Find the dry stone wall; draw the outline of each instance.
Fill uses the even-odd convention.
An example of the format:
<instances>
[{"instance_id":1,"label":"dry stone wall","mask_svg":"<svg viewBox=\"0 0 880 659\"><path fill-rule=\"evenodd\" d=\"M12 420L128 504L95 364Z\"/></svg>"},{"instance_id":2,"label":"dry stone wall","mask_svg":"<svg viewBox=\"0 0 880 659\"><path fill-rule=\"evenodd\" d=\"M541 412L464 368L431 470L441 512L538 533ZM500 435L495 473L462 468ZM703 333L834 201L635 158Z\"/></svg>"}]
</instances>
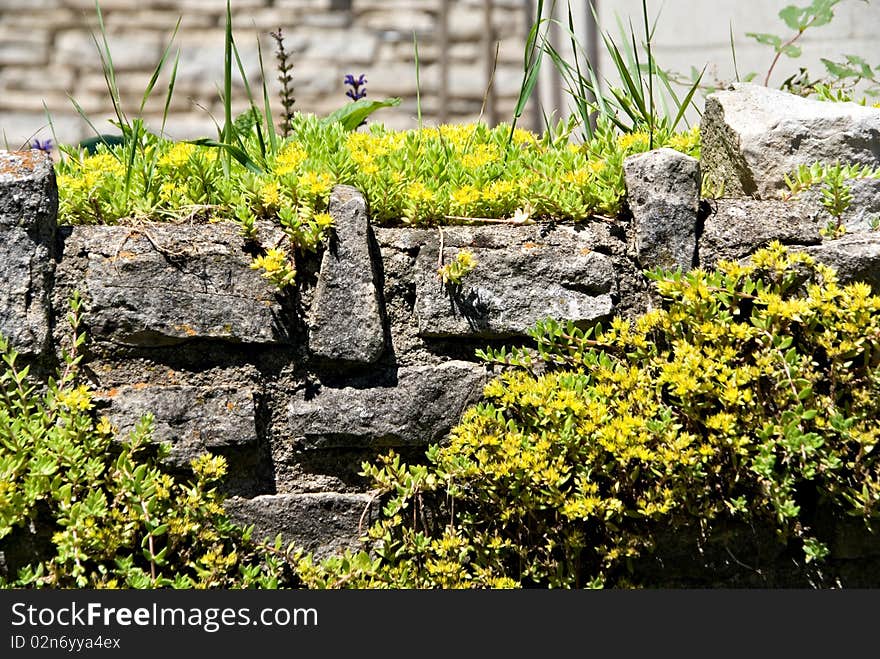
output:
<instances>
[{"instance_id":1,"label":"dry stone wall","mask_svg":"<svg viewBox=\"0 0 880 659\"><path fill-rule=\"evenodd\" d=\"M549 315L585 326L618 313L632 318L655 303L642 273L643 268L709 266L721 259L741 259L773 240L800 247L837 268L845 280L866 279L880 293L880 232L870 229L856 211L845 220L849 230L841 239L823 239L819 232L829 218L816 199L788 200L739 196L700 200L700 178L710 172L746 181L748 171L768 171L759 158L774 159L773 153L745 151L746 140L730 138L740 123L734 101L741 92L773 109L774 95L756 87L720 92L705 124L701 162L664 148L628 159L625 169L629 212L618 221L592 220L579 225L469 226L420 229L372 227L363 197L353 188L337 185L330 200L336 233L323 253L300 258L298 286L279 294L251 269L249 249L233 225L137 224L114 226L56 226L57 193L51 160L39 151L0 153L0 331L34 362L49 367L63 337L69 297L78 289L85 299L88 345L85 366L101 411L126 430L146 411L155 414L155 438L173 444L169 464L183 471L191 458L207 450L227 456L231 466L228 487L233 515L268 535L279 533L322 555L350 546L375 510L359 473L361 463L390 448L414 459L431 443L441 441L492 375L473 353L489 344L521 342L532 323ZM445 287L436 276L437 266L466 248L476 254L477 266L458 287ZM880 110L866 114L859 154L878 153ZM791 148L785 155L791 162L848 158L839 141L829 153ZM811 131L820 117L792 115L770 127L802 121ZM880 180L863 180L867 196L880 194ZM800 101L817 113L841 111L837 107Z\"/></svg>"}]
</instances>

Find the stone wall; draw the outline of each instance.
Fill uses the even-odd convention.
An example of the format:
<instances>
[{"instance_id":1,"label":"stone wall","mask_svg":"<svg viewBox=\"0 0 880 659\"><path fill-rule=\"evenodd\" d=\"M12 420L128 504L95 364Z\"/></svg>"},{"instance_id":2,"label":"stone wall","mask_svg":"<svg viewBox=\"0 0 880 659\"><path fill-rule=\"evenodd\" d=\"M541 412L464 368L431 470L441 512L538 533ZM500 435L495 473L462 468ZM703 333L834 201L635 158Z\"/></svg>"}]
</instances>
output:
<instances>
[{"instance_id":1,"label":"stone wall","mask_svg":"<svg viewBox=\"0 0 880 659\"><path fill-rule=\"evenodd\" d=\"M84 294L88 345L84 371L96 389L99 409L125 430L147 411L156 415L156 438L173 443L169 463L183 471L188 460L206 450L224 455L230 460L230 507L237 519L256 524L258 532L293 539L322 555L350 545L374 508L359 472L361 463L392 447L407 457L419 457L428 444L442 440L466 406L477 400L490 373L474 356L475 348L520 342L533 322L549 315L587 325L618 313L633 318L653 304L643 268L709 266L723 258L741 259L773 239L804 249L838 269L844 280L868 280L880 293L880 233L865 216L880 212L880 179L863 180L859 205L845 215L846 236L823 240L819 232L829 218L814 196L782 202L768 168L782 157L774 150L785 132L814 135L816 140L789 140L785 162L863 158L880 166L880 110L779 97L765 88L746 85L712 95L704 117L702 162L666 148L629 158L625 164L628 210L618 221L595 219L577 225L477 226L418 229L372 227L364 199L353 187L337 186L329 204L336 223L334 239L321 254L300 258L298 287L278 294L249 265L252 258L235 225L139 224L113 226L56 226L57 195L51 159L39 152L0 152L0 331L36 364L49 365L65 336L64 318L74 289ZM445 288L436 276L437 266L467 247L479 263L458 288ZM700 199L700 181L707 174L725 181L731 197ZM739 193L759 173L764 194ZM852 557L846 535L839 550ZM260 227L267 242L277 229ZM852 141L820 138L843 133Z\"/></svg>"},{"instance_id":2,"label":"stone wall","mask_svg":"<svg viewBox=\"0 0 880 659\"><path fill-rule=\"evenodd\" d=\"M368 98L401 97L400 107L384 109L376 118L392 128L412 128L417 125L416 78L413 37L418 38L423 119L430 122L475 120L479 115L488 84L487 53L495 51L485 40L486 24L482 0L291 0L231 0L234 32L242 63L255 95L260 95L260 44L276 118L280 115L274 41L269 33L282 28L291 61L296 111L326 114L346 103L344 75L366 73ZM94 125L103 132L117 132L106 120L114 117L93 33L100 39L94 0L4 0L0 5L0 137L15 149L37 134L41 139L52 138L42 106L45 101L60 141L68 144L95 134L77 113L67 94L79 103ZM180 48L180 61L166 131L172 140L216 136L212 115L222 121L223 111L218 91L223 85L225 5L224 0L104 0L100 2L124 110L135 115L153 71L179 17L181 21L166 68L145 108L147 123L155 131L159 131L175 51ZM521 81L523 46L530 14L522 0L492 0L490 40L500 42L492 107L501 119L510 119ZM247 94L235 70L233 97L236 112L246 109ZM442 104L441 76L444 72L448 91ZM441 37L445 3L446 48Z\"/></svg>"}]
</instances>

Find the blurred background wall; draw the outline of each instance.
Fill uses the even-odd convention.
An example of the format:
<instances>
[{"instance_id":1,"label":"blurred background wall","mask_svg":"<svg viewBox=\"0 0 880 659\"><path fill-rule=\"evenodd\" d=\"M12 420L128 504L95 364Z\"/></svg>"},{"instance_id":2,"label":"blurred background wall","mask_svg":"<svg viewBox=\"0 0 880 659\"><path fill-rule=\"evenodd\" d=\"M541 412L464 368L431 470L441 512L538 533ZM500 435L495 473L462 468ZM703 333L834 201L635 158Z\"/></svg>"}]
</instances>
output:
<instances>
[{"instance_id":1,"label":"blurred background wall","mask_svg":"<svg viewBox=\"0 0 880 659\"><path fill-rule=\"evenodd\" d=\"M276 113L280 113L273 32L280 28L293 63L294 109L325 114L347 101L343 79L346 74L366 74L368 98L401 97L401 106L382 110L371 119L399 129L417 125L416 76L413 37L418 41L422 116L427 124L483 119L491 124L510 120L520 87L525 39L535 18L536 0L232 0L234 33L244 68L256 94L260 83L259 43ZM95 134L75 110L69 96L76 100L99 131L113 133L112 111L93 34L100 40L94 0L0 0L0 146L18 147L35 138L51 138L46 116L47 108L60 142L73 142ZM154 131L159 125L174 54L180 49L180 63L165 133L176 140L217 134L213 118L222 123L223 37L226 0L100 0L124 109L135 115L151 73L180 17L180 28L173 42L171 59L145 108L145 117ZM790 2L775 0L650 0L647 11L658 21L654 38L658 65L689 78L692 68L708 67L704 82L729 81L734 77L729 34L734 36L739 73L766 73L773 51L744 35L749 31L791 34L777 13ZM841 58L842 54L860 54L875 65L880 64L875 34L880 33L880 1L843 0L836 8L834 22L804 34L802 58L781 60L770 83L777 85L804 64L821 73L820 57ZM636 33L642 34L641 0L596 0L598 25L586 2L571 0L572 14L583 53L597 63L600 74L614 81L614 69L597 35L606 30L619 42L631 20ZM521 121L524 127L541 130L544 116L566 115L569 99L550 63L545 62L534 98ZM248 99L236 71L233 97L235 109L244 110ZM551 34L564 54L569 43L565 28L556 27Z\"/></svg>"}]
</instances>

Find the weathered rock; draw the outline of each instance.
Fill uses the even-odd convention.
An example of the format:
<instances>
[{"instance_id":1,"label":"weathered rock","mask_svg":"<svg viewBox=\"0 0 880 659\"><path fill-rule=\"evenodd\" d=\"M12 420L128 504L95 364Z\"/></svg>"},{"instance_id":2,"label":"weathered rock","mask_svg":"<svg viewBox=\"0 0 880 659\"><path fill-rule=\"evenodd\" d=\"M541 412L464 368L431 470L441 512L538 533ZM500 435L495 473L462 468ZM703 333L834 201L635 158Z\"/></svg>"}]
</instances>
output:
<instances>
[{"instance_id":1,"label":"weathered rock","mask_svg":"<svg viewBox=\"0 0 880 659\"><path fill-rule=\"evenodd\" d=\"M755 84L734 84L729 89L715 92L707 97L701 121L701 164L703 175L723 184L726 196L776 199L785 188L784 178L801 164L810 165L817 161L829 163L855 163L880 166L880 109L862 106L854 103L830 103L801 97Z\"/></svg>"},{"instance_id":2,"label":"weathered rock","mask_svg":"<svg viewBox=\"0 0 880 659\"><path fill-rule=\"evenodd\" d=\"M149 412L154 415L153 440L157 442L170 442L172 447L168 462L181 468L187 466L190 460L213 449L256 445L257 437L255 417L254 390L248 387L237 388L231 386L199 387L178 385L159 386L142 383L117 387L97 393L97 401L108 405L107 416L125 434L132 430L140 419Z\"/></svg>"},{"instance_id":3,"label":"weathered rock","mask_svg":"<svg viewBox=\"0 0 880 659\"><path fill-rule=\"evenodd\" d=\"M333 448L361 448L369 446L401 446L424 445L437 442L456 424L466 406L480 397L485 380L485 372L481 366L461 361L449 361L442 364L399 368L395 380L376 381L349 379L346 386L338 388L322 384L315 392L313 387L295 392L288 404L289 436L297 450Z\"/></svg>"},{"instance_id":4,"label":"weathered rock","mask_svg":"<svg viewBox=\"0 0 880 659\"><path fill-rule=\"evenodd\" d=\"M611 257L595 250L600 241L590 229L565 226L544 235L540 228L451 227L444 229L443 263L456 258L458 252L466 248L475 255L476 268L464 277L460 286L447 286L437 277L439 242L438 232L421 248L416 261L416 307L420 335L424 337L446 337L451 336L497 338L524 335L537 321L552 317L560 320L587 323L609 316L613 308L612 294L616 292L616 277Z\"/></svg>"},{"instance_id":5,"label":"weathered rock","mask_svg":"<svg viewBox=\"0 0 880 659\"><path fill-rule=\"evenodd\" d=\"M880 232L873 231L856 234L847 234L838 239L823 241L821 244L809 247L804 250L818 261L834 268L841 282L846 283L857 281L863 281L871 285L875 294L880 294Z\"/></svg>"},{"instance_id":6,"label":"weathered rock","mask_svg":"<svg viewBox=\"0 0 880 659\"><path fill-rule=\"evenodd\" d=\"M737 260L745 257L774 240L789 245L813 245L821 242L819 211L814 205L801 201L734 199L723 198L711 202L712 211L705 220L703 232L699 241L699 266L708 268L721 260Z\"/></svg>"},{"instance_id":7,"label":"weathered rock","mask_svg":"<svg viewBox=\"0 0 880 659\"><path fill-rule=\"evenodd\" d=\"M670 148L662 148L628 157L623 164L628 203L633 215L632 229L635 251L642 267L689 270L695 263L697 221L700 193L700 163L694 158Z\"/></svg>"},{"instance_id":8,"label":"weathered rock","mask_svg":"<svg viewBox=\"0 0 880 659\"><path fill-rule=\"evenodd\" d=\"M334 219L334 238L323 256L309 321L309 348L314 355L333 360L363 363L372 363L378 360L384 349L384 330L376 274L370 246L370 230L365 199L354 187L340 185L335 187L330 199L329 210Z\"/></svg>"},{"instance_id":9,"label":"weathered rock","mask_svg":"<svg viewBox=\"0 0 880 659\"><path fill-rule=\"evenodd\" d=\"M16 350L24 354L38 354L48 349L50 332L50 298L54 265L53 258L57 211L57 192L55 175L51 157L42 151L31 150L19 152L0 151L0 332Z\"/></svg>"},{"instance_id":10,"label":"weathered rock","mask_svg":"<svg viewBox=\"0 0 880 659\"><path fill-rule=\"evenodd\" d=\"M225 501L225 508L233 520L242 525L254 525L254 539L272 541L280 533L285 546L293 542L298 547L312 553L317 560L358 547L358 539L378 514L378 504L365 494L320 493L316 494L297 494L263 495L248 499L234 497Z\"/></svg>"},{"instance_id":11,"label":"weathered rock","mask_svg":"<svg viewBox=\"0 0 880 659\"><path fill-rule=\"evenodd\" d=\"M81 276L83 295L88 298L89 312L86 320L93 337L128 345L151 347L178 344L191 339L215 339L239 343L271 344L287 341L289 321L272 286L250 267L251 256L242 250L243 242L232 224L218 223L198 226L162 225L76 227L65 243L65 258L58 270L61 278L75 280Z\"/></svg>"}]
</instances>

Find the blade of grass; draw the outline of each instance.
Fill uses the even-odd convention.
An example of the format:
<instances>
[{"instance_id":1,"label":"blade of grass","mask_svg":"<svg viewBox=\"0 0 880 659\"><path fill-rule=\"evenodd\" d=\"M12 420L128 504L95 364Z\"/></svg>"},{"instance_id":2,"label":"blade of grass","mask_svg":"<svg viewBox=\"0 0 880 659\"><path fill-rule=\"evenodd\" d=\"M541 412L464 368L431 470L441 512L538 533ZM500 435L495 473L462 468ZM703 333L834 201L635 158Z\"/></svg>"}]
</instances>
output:
<instances>
[{"instance_id":1,"label":"blade of grass","mask_svg":"<svg viewBox=\"0 0 880 659\"><path fill-rule=\"evenodd\" d=\"M121 162L119 155L115 153L115 151L105 137L94 125L78 102L68 93L68 97L73 104L76 111L95 133L98 139L106 146L109 153L115 158Z\"/></svg>"},{"instance_id":2,"label":"blade of grass","mask_svg":"<svg viewBox=\"0 0 880 659\"><path fill-rule=\"evenodd\" d=\"M180 57L180 51L178 48L176 55L174 64L167 89L166 97L164 106L160 131L160 135L164 137L166 124L176 79Z\"/></svg>"},{"instance_id":3,"label":"blade of grass","mask_svg":"<svg viewBox=\"0 0 880 659\"><path fill-rule=\"evenodd\" d=\"M248 170L256 174L262 174L266 172L260 165L252 160L245 150L235 145L206 138L201 138L193 140L186 140L187 143L199 146L205 146L217 148L232 157Z\"/></svg>"},{"instance_id":4,"label":"blade of grass","mask_svg":"<svg viewBox=\"0 0 880 659\"><path fill-rule=\"evenodd\" d=\"M233 124L231 103L232 87L232 28L231 1L227 0L226 5L226 18L224 40L224 90L223 94L224 116L224 122L222 141L228 144L232 142L233 134L235 130ZM231 163L229 159L229 153L224 151L227 156L224 160L224 173L228 176Z\"/></svg>"},{"instance_id":5,"label":"blade of grass","mask_svg":"<svg viewBox=\"0 0 880 659\"><path fill-rule=\"evenodd\" d=\"M52 134L54 144L59 147L59 154L63 154L60 149L60 144L58 140L55 127L54 122L50 113L47 105L45 101L42 101L42 103L49 127Z\"/></svg>"},{"instance_id":6,"label":"blade of grass","mask_svg":"<svg viewBox=\"0 0 880 659\"><path fill-rule=\"evenodd\" d=\"M422 131L422 114L420 90L420 65L417 39L415 31L413 31L413 42L415 62L417 112L418 130Z\"/></svg>"},{"instance_id":7,"label":"blade of grass","mask_svg":"<svg viewBox=\"0 0 880 659\"><path fill-rule=\"evenodd\" d=\"M586 81L581 71L580 58L578 55L578 45L575 33L573 14L570 1L567 6L569 36L572 50L572 55L575 65L578 90L575 100L578 110L580 116L586 132L587 138L591 138L593 134L593 128L589 110L589 96L591 95L587 88ZM586 65L591 65L588 59Z\"/></svg>"},{"instance_id":8,"label":"blade of grass","mask_svg":"<svg viewBox=\"0 0 880 659\"><path fill-rule=\"evenodd\" d=\"M731 49L735 78L737 82L740 82L740 77L737 64L736 51L733 34L732 21L730 21L729 26L729 41Z\"/></svg>"},{"instance_id":9,"label":"blade of grass","mask_svg":"<svg viewBox=\"0 0 880 659\"><path fill-rule=\"evenodd\" d=\"M534 24L530 29L527 37L523 60L523 77L516 105L514 109L508 141L508 147L512 142L514 133L518 119L521 117L538 81L544 50L540 47L538 38L542 23L548 22L543 18L544 0L537 0L536 19ZM555 2L551 6L551 13L555 6ZM543 41L546 41L546 28Z\"/></svg>"},{"instance_id":10,"label":"blade of grass","mask_svg":"<svg viewBox=\"0 0 880 659\"><path fill-rule=\"evenodd\" d=\"M98 51L102 67L102 71L111 97L111 102L120 124L120 129L128 124L127 118L121 105L121 99L115 74L115 69L113 63L105 26L101 9L98 0L95 0L95 5L99 28L102 39L103 47L99 44L96 36L92 33L92 38Z\"/></svg>"},{"instance_id":11,"label":"blade of grass","mask_svg":"<svg viewBox=\"0 0 880 659\"><path fill-rule=\"evenodd\" d=\"M265 118L260 113L256 105L252 91L238 49L233 38L232 43L233 54L245 89L249 104L249 109L258 119L254 127L256 128L261 158L265 163L266 151L267 149L261 125ZM236 130L236 138L241 148L247 148L242 136Z\"/></svg>"},{"instance_id":12,"label":"blade of grass","mask_svg":"<svg viewBox=\"0 0 880 659\"><path fill-rule=\"evenodd\" d=\"M260 66L264 108L264 114L267 125L267 130L270 148L272 154L277 153L278 147L278 140L275 128L273 115L271 109L263 59L261 46L259 38L257 40L259 64Z\"/></svg>"},{"instance_id":13,"label":"blade of grass","mask_svg":"<svg viewBox=\"0 0 880 659\"><path fill-rule=\"evenodd\" d=\"M179 17L168 42L165 47L146 87L142 98L139 110L139 114L143 112L144 107L156 84L161 71L163 68L170 52L171 47L181 24L182 17Z\"/></svg>"},{"instance_id":14,"label":"blade of grass","mask_svg":"<svg viewBox=\"0 0 880 659\"><path fill-rule=\"evenodd\" d=\"M699 84L706 70L705 64L702 71L686 95L681 104L670 129L674 130L684 115L688 107L692 105L692 100L699 86ZM699 108L696 109L699 113Z\"/></svg>"},{"instance_id":15,"label":"blade of grass","mask_svg":"<svg viewBox=\"0 0 880 659\"><path fill-rule=\"evenodd\" d=\"M649 28L646 0L642 0L642 5L643 19L646 36L646 41L645 45L647 53L648 63L648 79L649 101L650 105L649 112L649 150L653 150L653 144L655 128L656 114L654 96L654 63L652 53L652 42L653 32L656 27L656 19L653 28Z\"/></svg>"}]
</instances>

